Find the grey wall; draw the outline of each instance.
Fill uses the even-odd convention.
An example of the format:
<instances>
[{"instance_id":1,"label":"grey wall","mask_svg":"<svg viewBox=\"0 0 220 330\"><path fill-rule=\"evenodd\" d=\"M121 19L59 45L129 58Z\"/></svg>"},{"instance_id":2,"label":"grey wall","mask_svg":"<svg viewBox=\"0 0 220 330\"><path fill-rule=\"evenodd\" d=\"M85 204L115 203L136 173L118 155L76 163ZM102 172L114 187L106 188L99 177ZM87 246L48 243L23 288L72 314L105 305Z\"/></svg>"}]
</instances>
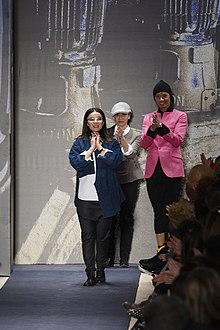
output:
<instances>
[{"instance_id":1,"label":"grey wall","mask_svg":"<svg viewBox=\"0 0 220 330\"><path fill-rule=\"evenodd\" d=\"M11 50L12 32L12 20L11 1L5 1L1 0L0 3L0 275L10 275L13 250L13 202L13 183L12 185L13 177L13 155L12 132L12 107L13 103L12 92L12 54Z\"/></svg>"},{"instance_id":2,"label":"grey wall","mask_svg":"<svg viewBox=\"0 0 220 330\"><path fill-rule=\"evenodd\" d=\"M15 123L13 131L15 135L15 161L11 154L10 119L9 112L5 112L5 106L1 106L1 120L6 128L3 134L7 145L0 151L1 157L15 166L15 180L11 183L11 172L7 170L6 180L2 185L6 188L1 196L2 209L0 226L3 237L0 242L6 250L2 258L10 261L10 241L15 243L15 263L73 263L82 261L80 231L75 209L73 203L75 174L68 162L68 152L74 138L80 133L82 120L85 111L91 106L100 106L106 113L109 126L111 123L110 110L114 103L121 101L129 102L134 111L133 127L140 131L144 114L156 109L152 96L152 88L159 79L164 79L171 85L176 96L176 107L187 112L190 124L183 150L186 171L192 166L200 161L199 154L203 152L212 157L219 155L218 139L220 113L219 78L219 1L205 1L207 6L201 7L199 1L189 2L189 10L180 5L180 1L172 1L173 6L167 7L167 1L154 2L129 0L92 1L18 0L14 3L14 63ZM153 214L144 183L135 213L136 219L131 261L136 262L141 258L153 254L156 246L152 225ZM15 214L10 217L11 203L9 196L15 190ZM15 218L15 240L10 239L10 224ZM143 152L141 162L144 170L146 152ZM1 78L2 85L8 86L5 81L10 81ZM9 50L3 58L10 59ZM4 77L11 72L8 68ZM9 66L1 65L4 69Z\"/></svg>"}]
</instances>

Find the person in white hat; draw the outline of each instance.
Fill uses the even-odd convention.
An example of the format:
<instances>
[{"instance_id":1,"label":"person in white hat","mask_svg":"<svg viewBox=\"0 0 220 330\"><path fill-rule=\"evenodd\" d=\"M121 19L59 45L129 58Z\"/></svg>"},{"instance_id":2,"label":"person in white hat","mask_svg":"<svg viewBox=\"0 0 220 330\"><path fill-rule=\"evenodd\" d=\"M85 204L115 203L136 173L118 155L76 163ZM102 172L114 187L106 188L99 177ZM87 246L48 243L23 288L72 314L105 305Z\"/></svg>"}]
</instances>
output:
<instances>
[{"instance_id":1,"label":"person in white hat","mask_svg":"<svg viewBox=\"0 0 220 330\"><path fill-rule=\"evenodd\" d=\"M111 113L115 123L109 130L116 138L119 141L123 155L123 160L117 170L119 181L125 197L125 201L121 204L121 208L117 218L116 216L112 225L110 244L108 266L114 266L115 252L115 231L117 220L119 220L120 232L120 267L129 267L129 258L132 244L134 225L134 212L139 193L139 188L140 182L143 178L143 172L139 163L140 147L139 145L141 133L130 127L133 116L133 112L129 104L125 102L118 102L111 108Z\"/></svg>"}]
</instances>

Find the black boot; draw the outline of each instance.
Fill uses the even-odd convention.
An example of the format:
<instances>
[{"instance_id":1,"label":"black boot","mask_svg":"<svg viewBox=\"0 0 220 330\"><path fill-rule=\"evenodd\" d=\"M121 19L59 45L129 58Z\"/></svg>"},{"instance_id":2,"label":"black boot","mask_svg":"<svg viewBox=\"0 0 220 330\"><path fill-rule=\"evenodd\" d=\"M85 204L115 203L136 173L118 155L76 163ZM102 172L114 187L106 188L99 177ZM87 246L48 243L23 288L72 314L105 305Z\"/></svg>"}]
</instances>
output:
<instances>
[{"instance_id":1,"label":"black boot","mask_svg":"<svg viewBox=\"0 0 220 330\"><path fill-rule=\"evenodd\" d=\"M114 267L114 258L112 259L113 258L108 258L106 261L105 267Z\"/></svg>"},{"instance_id":2,"label":"black boot","mask_svg":"<svg viewBox=\"0 0 220 330\"><path fill-rule=\"evenodd\" d=\"M83 285L84 286L92 286L96 285L97 282L95 276L94 277L94 272L90 272L88 273L87 271L87 275L88 277L86 281Z\"/></svg>"},{"instance_id":3,"label":"black boot","mask_svg":"<svg viewBox=\"0 0 220 330\"><path fill-rule=\"evenodd\" d=\"M105 275L104 269L103 267L101 268L97 268L96 277L96 282L100 284L101 283L105 283L106 280Z\"/></svg>"}]
</instances>

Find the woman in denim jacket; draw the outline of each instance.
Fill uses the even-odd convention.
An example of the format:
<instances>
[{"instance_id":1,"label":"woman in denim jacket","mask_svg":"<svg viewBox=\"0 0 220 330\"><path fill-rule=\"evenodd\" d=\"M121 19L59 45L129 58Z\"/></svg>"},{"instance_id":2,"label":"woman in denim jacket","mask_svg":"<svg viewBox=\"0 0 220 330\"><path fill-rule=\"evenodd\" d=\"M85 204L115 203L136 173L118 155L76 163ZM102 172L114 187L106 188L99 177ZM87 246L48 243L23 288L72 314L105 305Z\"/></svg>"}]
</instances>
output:
<instances>
[{"instance_id":1,"label":"woman in denim jacket","mask_svg":"<svg viewBox=\"0 0 220 330\"><path fill-rule=\"evenodd\" d=\"M105 282L104 266L109 243L109 238L112 220L116 213L120 210L120 206L124 199L124 196L117 178L116 169L122 160L122 154L120 146L117 140L111 137L106 128L106 120L104 112L98 108L90 108L85 112L83 123L82 134L74 141L69 154L70 165L76 170L76 180L75 203L81 229L82 244L83 256L86 267L87 279L83 286L91 286L96 284ZM95 269L97 271L95 277Z\"/></svg>"}]
</instances>

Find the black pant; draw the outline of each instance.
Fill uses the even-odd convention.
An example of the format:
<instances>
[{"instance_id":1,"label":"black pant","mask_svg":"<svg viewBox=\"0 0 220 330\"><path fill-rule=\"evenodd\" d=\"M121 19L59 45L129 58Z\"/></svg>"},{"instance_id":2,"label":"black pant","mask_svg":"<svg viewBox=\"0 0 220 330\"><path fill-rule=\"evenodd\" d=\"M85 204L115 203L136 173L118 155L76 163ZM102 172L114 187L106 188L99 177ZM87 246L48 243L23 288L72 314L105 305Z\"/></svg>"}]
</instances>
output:
<instances>
[{"instance_id":1,"label":"black pant","mask_svg":"<svg viewBox=\"0 0 220 330\"><path fill-rule=\"evenodd\" d=\"M84 261L86 266L86 271L88 275L94 272L96 268L95 264L97 263L97 268L101 268L104 267L107 255L109 244L109 240L112 221L112 218L103 218L100 207L98 202L87 202L81 201L77 208L77 211L81 229L82 248ZM88 213L88 216L85 214Z\"/></svg>"},{"instance_id":2,"label":"black pant","mask_svg":"<svg viewBox=\"0 0 220 330\"><path fill-rule=\"evenodd\" d=\"M116 230L117 220L119 220L120 236L120 262L128 262L131 249L133 236L134 226L134 214L135 208L139 194L139 180L130 183L122 184L121 185L125 198L125 200L122 204L118 217L114 217L112 224L110 239L109 258L113 261L115 256Z\"/></svg>"},{"instance_id":3,"label":"black pant","mask_svg":"<svg viewBox=\"0 0 220 330\"><path fill-rule=\"evenodd\" d=\"M178 201L181 195L182 187L182 177L173 178L167 177L164 173L159 162L158 163L152 176L146 180L148 194L153 208L154 214L154 229L156 234L163 233L168 233L168 227L169 219L166 214L166 206L174 202Z\"/></svg>"}]
</instances>

